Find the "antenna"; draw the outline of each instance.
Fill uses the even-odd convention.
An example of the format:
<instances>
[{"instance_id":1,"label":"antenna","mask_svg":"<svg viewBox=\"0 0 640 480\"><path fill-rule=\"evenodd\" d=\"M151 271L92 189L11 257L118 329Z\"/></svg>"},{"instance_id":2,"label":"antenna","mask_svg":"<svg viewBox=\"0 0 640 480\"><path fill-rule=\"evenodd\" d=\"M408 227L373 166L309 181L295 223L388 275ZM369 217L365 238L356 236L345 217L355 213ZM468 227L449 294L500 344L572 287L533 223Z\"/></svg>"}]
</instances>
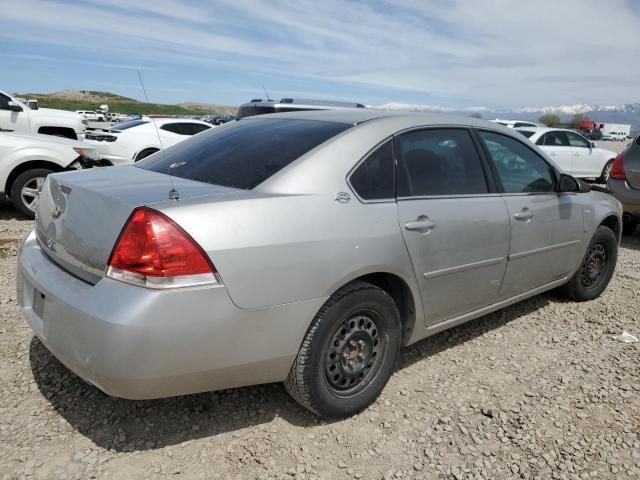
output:
<instances>
[{"instance_id":1,"label":"antenna","mask_svg":"<svg viewBox=\"0 0 640 480\"><path fill-rule=\"evenodd\" d=\"M169 192L169 200L180 200L180 194L174 187L172 175L172 170L187 163L183 161L184 162L175 162L168 166L168 172L171 188ZM156 132L161 149L161 155L165 156L164 149L158 127L155 121L155 119L151 118L153 124ZM139 70L136 70L145 98L147 104L150 104L144 84Z\"/></svg>"},{"instance_id":2,"label":"antenna","mask_svg":"<svg viewBox=\"0 0 640 480\"><path fill-rule=\"evenodd\" d=\"M268 101L272 101L272 100L269 95L268 92L267 92L265 87L263 85L263 89L267 98Z\"/></svg>"}]
</instances>

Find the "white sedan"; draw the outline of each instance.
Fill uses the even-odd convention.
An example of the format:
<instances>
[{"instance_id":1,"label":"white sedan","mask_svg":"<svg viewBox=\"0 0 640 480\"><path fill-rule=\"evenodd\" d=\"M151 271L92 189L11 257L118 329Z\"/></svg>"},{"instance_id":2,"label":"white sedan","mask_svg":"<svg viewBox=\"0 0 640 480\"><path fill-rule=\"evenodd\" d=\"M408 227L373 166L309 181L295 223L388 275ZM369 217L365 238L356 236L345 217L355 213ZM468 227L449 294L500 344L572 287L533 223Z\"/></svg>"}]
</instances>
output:
<instances>
[{"instance_id":1,"label":"white sedan","mask_svg":"<svg viewBox=\"0 0 640 480\"><path fill-rule=\"evenodd\" d=\"M0 201L8 197L13 204L15 208L27 216L33 218L39 191L49 173L92 166L99 159L97 151L81 142L49 135L39 135L20 134L0 130Z\"/></svg>"},{"instance_id":2,"label":"white sedan","mask_svg":"<svg viewBox=\"0 0 640 480\"><path fill-rule=\"evenodd\" d=\"M130 164L148 156L162 149L176 144L213 126L208 123L196 120L169 118L156 118L144 117L140 119L118 124L110 129L98 129L87 131L85 143L95 147L98 151L102 160L113 165Z\"/></svg>"},{"instance_id":3,"label":"white sedan","mask_svg":"<svg viewBox=\"0 0 640 480\"><path fill-rule=\"evenodd\" d=\"M608 178L613 162L617 153L598 147L581 135L572 130L548 128L527 128L516 129L543 150L563 171L576 177L595 179L604 183Z\"/></svg>"}]
</instances>

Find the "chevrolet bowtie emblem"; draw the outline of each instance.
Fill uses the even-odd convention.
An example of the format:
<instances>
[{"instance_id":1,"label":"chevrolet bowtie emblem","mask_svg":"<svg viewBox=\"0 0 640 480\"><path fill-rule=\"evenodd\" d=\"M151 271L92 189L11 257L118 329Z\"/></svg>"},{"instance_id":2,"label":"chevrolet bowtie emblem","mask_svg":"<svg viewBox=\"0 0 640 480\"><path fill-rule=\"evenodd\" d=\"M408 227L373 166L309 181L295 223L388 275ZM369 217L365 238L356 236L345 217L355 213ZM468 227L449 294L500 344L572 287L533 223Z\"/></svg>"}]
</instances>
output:
<instances>
[{"instance_id":1,"label":"chevrolet bowtie emblem","mask_svg":"<svg viewBox=\"0 0 640 480\"><path fill-rule=\"evenodd\" d=\"M57 205L53 210L51 215L52 215L53 218L56 219L61 215L62 211Z\"/></svg>"}]
</instances>

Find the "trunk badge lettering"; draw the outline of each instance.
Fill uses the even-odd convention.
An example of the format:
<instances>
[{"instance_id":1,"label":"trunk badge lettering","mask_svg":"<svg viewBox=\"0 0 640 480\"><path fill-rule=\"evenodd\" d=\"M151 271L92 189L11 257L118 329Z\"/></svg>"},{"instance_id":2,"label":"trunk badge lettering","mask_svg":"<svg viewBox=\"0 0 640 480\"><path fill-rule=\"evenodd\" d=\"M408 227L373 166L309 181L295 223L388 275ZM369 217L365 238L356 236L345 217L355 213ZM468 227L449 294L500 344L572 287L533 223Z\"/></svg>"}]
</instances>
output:
<instances>
[{"instance_id":1,"label":"trunk badge lettering","mask_svg":"<svg viewBox=\"0 0 640 480\"><path fill-rule=\"evenodd\" d=\"M56 219L61 215L62 211L57 205L53 210L51 214L54 219Z\"/></svg>"}]
</instances>

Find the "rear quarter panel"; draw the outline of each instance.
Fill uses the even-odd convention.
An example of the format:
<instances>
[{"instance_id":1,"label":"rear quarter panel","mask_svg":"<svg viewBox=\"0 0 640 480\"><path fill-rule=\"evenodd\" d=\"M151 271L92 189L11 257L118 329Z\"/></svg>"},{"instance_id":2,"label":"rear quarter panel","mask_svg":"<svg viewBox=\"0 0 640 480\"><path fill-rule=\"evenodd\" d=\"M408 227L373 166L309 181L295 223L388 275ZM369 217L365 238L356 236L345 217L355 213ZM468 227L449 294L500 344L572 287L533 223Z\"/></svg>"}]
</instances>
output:
<instances>
[{"instance_id":1,"label":"rear quarter panel","mask_svg":"<svg viewBox=\"0 0 640 480\"><path fill-rule=\"evenodd\" d=\"M240 308L257 308L318 298L327 297L349 281L366 273L387 272L401 276L415 290L415 276L398 225L396 202L363 205L354 198L347 205L336 202L333 195L316 193L295 195L259 195L252 198L238 198L212 203L196 202L188 206L162 205L161 209L187 230L209 255L227 288L234 303Z\"/></svg>"}]
</instances>

